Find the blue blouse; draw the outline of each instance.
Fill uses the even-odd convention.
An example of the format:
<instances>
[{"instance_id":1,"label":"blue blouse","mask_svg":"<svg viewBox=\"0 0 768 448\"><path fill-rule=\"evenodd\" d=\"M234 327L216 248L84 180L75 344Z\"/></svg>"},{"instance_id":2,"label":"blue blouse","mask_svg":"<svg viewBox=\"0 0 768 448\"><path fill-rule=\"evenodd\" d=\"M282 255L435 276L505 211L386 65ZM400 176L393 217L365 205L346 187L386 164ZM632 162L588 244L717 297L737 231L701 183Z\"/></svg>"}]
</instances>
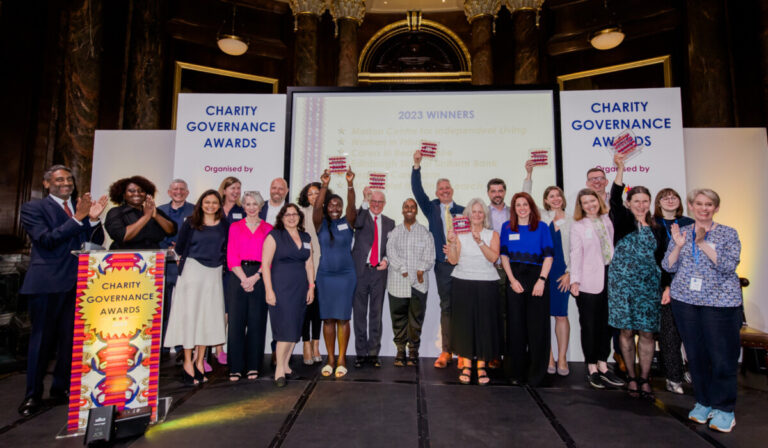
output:
<instances>
[{"instance_id":1,"label":"blue blouse","mask_svg":"<svg viewBox=\"0 0 768 448\"><path fill-rule=\"evenodd\" d=\"M736 229L718 224L707 235L705 244L711 244L717 253L717 264L713 263L706 254L697 247L697 264L693 251L694 225L685 226L679 230L685 233L686 242L681 249L678 259L674 264L669 264L669 256L675 246L674 241L670 241L662 263L662 269L675 274L671 287L670 295L673 299L693 305L717 307L736 307L742 305L742 295L739 278L735 271L740 261L741 244ZM692 278L702 279L701 287L696 290L692 289Z\"/></svg>"},{"instance_id":2,"label":"blue blouse","mask_svg":"<svg viewBox=\"0 0 768 448\"><path fill-rule=\"evenodd\" d=\"M553 243L549 228L544 222L540 222L535 231L529 230L529 225L518 225L518 232L512 232L510 228L510 223L507 221L502 225L500 237L500 253L507 256L511 262L523 263L537 265L542 265L545 257L554 257Z\"/></svg>"}]
</instances>

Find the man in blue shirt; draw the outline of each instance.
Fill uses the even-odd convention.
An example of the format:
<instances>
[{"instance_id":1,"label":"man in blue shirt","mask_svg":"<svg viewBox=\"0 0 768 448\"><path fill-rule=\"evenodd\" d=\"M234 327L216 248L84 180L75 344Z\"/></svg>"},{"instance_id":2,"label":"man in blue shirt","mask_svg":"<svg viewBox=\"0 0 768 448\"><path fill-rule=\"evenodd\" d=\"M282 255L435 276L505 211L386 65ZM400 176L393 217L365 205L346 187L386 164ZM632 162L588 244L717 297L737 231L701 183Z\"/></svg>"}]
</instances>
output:
<instances>
[{"instance_id":1,"label":"man in blue shirt","mask_svg":"<svg viewBox=\"0 0 768 448\"><path fill-rule=\"evenodd\" d=\"M450 343L450 317L451 311L450 302L451 276L454 266L447 262L443 249L447 239L447 230L452 227L452 216L463 213L464 207L453 203L453 189L448 179L442 178L437 180L436 189L437 199L430 200L423 189L420 167L422 156L421 150L417 150L414 154L411 181L412 191L417 202L428 221L430 231L434 239L435 253L435 264L434 269L436 278L438 294L440 298L442 351L434 365L438 368L444 368L451 362Z\"/></svg>"},{"instance_id":2,"label":"man in blue shirt","mask_svg":"<svg viewBox=\"0 0 768 448\"><path fill-rule=\"evenodd\" d=\"M171 202L156 207L169 216L176 224L178 229L180 229L185 219L193 213L195 205L186 201L189 194L188 185L183 179L174 179L170 184L168 191ZM178 270L177 259L166 258L165 281L165 291L163 307L164 319L163 317L162 331L163 341L165 336L171 305L172 293L178 277ZM160 243L161 248L166 248L170 249L175 247L178 235L178 231L175 235L167 237ZM169 349L163 348L164 352Z\"/></svg>"}]
</instances>

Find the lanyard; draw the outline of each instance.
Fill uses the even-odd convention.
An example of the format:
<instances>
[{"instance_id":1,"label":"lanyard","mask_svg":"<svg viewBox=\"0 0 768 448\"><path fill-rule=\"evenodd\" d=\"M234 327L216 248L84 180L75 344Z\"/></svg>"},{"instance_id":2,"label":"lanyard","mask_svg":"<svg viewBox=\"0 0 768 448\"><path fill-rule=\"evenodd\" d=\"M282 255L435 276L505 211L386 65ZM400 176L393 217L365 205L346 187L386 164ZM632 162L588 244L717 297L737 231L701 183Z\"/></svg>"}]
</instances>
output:
<instances>
[{"instance_id":1,"label":"lanyard","mask_svg":"<svg viewBox=\"0 0 768 448\"><path fill-rule=\"evenodd\" d=\"M671 240L672 239L670 231L666 220L662 218L662 222L669 240ZM674 221L674 224L678 224L678 220L677 217Z\"/></svg>"},{"instance_id":2,"label":"lanyard","mask_svg":"<svg viewBox=\"0 0 768 448\"><path fill-rule=\"evenodd\" d=\"M696 233L695 222L694 224L692 236L692 253L694 261L698 266L699 260L699 251L695 241L696 239ZM705 234L704 241L706 241L709 233L709 231L708 230Z\"/></svg>"}]
</instances>

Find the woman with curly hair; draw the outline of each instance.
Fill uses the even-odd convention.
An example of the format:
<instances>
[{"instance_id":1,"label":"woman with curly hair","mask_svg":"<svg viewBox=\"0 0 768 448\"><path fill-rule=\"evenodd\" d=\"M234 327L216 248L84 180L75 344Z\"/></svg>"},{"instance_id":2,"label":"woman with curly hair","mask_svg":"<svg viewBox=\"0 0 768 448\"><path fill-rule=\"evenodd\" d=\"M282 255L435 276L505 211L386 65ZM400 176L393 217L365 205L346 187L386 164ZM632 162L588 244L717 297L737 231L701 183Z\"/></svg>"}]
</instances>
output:
<instances>
[{"instance_id":1,"label":"woman with curly hair","mask_svg":"<svg viewBox=\"0 0 768 448\"><path fill-rule=\"evenodd\" d=\"M118 205L107 212L104 226L113 241L109 249L160 249L160 243L165 237L175 235L177 231L176 223L163 212L156 207L153 197L156 191L155 185L146 178L137 175L131 177L119 179L110 186L109 195L111 202Z\"/></svg>"},{"instance_id":2,"label":"woman with curly hair","mask_svg":"<svg viewBox=\"0 0 768 448\"><path fill-rule=\"evenodd\" d=\"M315 294L315 301L307 307L307 311L305 317L302 330L304 363L309 365L322 361L319 347L321 327L321 320L319 315L318 296L318 292L316 289ZM310 235L313 253L313 261L316 277L320 258L320 247L315 226L312 217L314 208L321 186L320 182L313 182L306 185L300 192L297 203L306 217L305 224L306 232Z\"/></svg>"}]
</instances>

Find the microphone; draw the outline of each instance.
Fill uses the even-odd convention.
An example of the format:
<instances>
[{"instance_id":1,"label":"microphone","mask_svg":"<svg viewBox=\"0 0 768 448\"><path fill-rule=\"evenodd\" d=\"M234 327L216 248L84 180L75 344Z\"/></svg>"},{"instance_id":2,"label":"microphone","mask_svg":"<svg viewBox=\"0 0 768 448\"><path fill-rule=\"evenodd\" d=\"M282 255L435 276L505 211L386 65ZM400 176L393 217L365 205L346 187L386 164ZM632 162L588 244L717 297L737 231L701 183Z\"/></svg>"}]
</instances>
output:
<instances>
[{"instance_id":1,"label":"microphone","mask_svg":"<svg viewBox=\"0 0 768 448\"><path fill-rule=\"evenodd\" d=\"M98 244L91 242L95 234L100 228L101 224L95 225L87 241L83 242L81 246L80 250L85 252L101 250L106 250L106 248Z\"/></svg>"}]
</instances>

